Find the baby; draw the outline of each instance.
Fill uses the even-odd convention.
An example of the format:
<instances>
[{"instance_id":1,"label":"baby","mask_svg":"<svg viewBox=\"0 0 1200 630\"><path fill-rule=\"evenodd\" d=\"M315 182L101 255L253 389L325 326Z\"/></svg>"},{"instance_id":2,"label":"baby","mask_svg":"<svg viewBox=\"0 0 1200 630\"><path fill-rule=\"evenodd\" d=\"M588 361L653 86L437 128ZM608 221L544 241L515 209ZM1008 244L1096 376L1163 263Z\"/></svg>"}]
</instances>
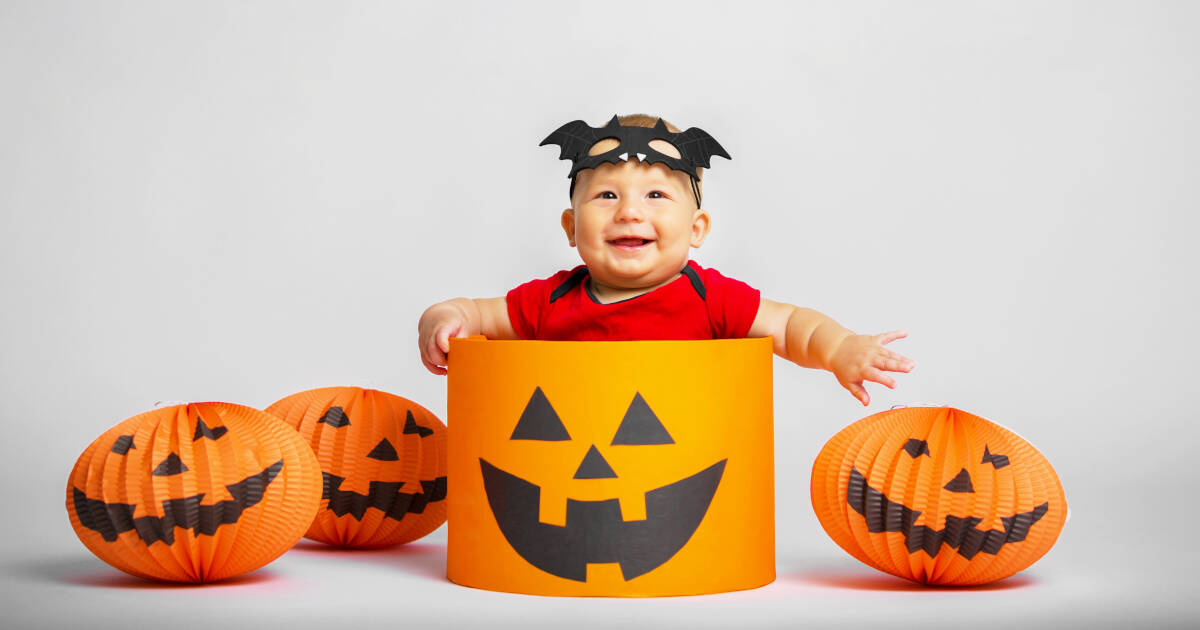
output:
<instances>
[{"instance_id":1,"label":"baby","mask_svg":"<svg viewBox=\"0 0 1200 630\"><path fill-rule=\"evenodd\" d=\"M562 212L561 224L570 246L578 248L583 265L517 286L504 297L476 299L457 298L428 307L420 319L418 344L424 366L435 374L445 374L450 338L482 334L491 339L585 340L632 340L772 337L775 354L802 366L827 370L864 405L870 404L864 381L873 381L894 389L896 381L885 372L909 372L914 362L883 346L907 335L902 331L859 336L818 311L762 298L756 289L689 260L689 248L700 248L710 230L710 216L701 206L701 178L711 155L730 156L704 131L692 127L684 132L654 116L634 115L613 118L606 126L594 129L581 121L566 124L541 143L561 145L561 159L572 159L570 207Z\"/></svg>"}]
</instances>

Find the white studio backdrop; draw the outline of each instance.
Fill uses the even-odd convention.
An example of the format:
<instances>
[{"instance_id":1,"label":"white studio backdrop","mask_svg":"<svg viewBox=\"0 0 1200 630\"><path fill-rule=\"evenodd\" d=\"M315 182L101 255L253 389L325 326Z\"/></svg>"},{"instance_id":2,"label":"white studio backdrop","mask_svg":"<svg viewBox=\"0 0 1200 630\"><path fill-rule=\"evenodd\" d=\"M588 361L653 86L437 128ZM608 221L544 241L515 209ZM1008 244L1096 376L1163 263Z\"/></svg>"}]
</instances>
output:
<instances>
[{"instance_id":1,"label":"white studio backdrop","mask_svg":"<svg viewBox=\"0 0 1200 630\"><path fill-rule=\"evenodd\" d=\"M869 385L873 403L865 410L828 375L775 361L777 527L781 575L816 555L844 557L818 526L807 496L811 463L825 440L852 420L900 404L949 404L1003 423L1032 441L1057 467L1074 514L1058 547L1043 561L1064 572L1121 571L1122 563L1186 571L1169 538L1138 535L1159 518L1174 532L1199 514L1192 502L1173 502L1199 489L1192 460L1198 435L1191 400L1195 340L1200 112L1200 5L1185 2L927 3L773 3L11 2L0 4L0 415L9 433L0 443L3 498L27 516L5 519L0 552L14 559L46 553L84 555L63 510L64 480L84 447L108 427L163 400L222 400L262 407L299 389L358 384L410 397L445 418L445 381L424 371L415 350L416 320L425 306L453 296L499 296L518 283L578 264L557 223L567 199L567 164L539 140L576 117L598 126L616 113L646 112L709 131L733 155L706 172L704 199L715 229L694 259L762 289L764 296L822 310L858 332L910 331L894 348L917 361L895 391Z\"/></svg>"}]
</instances>

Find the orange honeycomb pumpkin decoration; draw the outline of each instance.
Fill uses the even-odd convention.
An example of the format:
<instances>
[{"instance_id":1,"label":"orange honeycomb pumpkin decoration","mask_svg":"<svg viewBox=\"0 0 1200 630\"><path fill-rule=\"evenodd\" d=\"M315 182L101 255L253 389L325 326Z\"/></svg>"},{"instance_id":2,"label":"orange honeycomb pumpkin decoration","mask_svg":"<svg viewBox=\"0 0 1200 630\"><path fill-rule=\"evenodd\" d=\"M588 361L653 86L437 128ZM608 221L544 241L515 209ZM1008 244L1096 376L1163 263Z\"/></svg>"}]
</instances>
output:
<instances>
[{"instance_id":1,"label":"orange honeycomb pumpkin decoration","mask_svg":"<svg viewBox=\"0 0 1200 630\"><path fill-rule=\"evenodd\" d=\"M890 410L861 419L829 439L814 463L811 485L812 504L824 529L842 548L861 561L884 572L926 584L961 585L980 584L1002 579L1030 566L1053 546L1066 520L1067 508L1062 487L1049 462L1029 443L1011 431L975 415L950 407L916 407Z\"/></svg>"},{"instance_id":2,"label":"orange honeycomb pumpkin decoration","mask_svg":"<svg viewBox=\"0 0 1200 630\"><path fill-rule=\"evenodd\" d=\"M234 404L211 402L162 407L127 419L98 437L77 460L67 484L66 506L72 524L81 541L102 560L127 573L144 578L181 582L212 582L260 568L284 553L300 539L317 509L322 487L316 457L294 430L262 411Z\"/></svg>"},{"instance_id":3,"label":"orange honeycomb pumpkin decoration","mask_svg":"<svg viewBox=\"0 0 1200 630\"><path fill-rule=\"evenodd\" d=\"M320 463L324 482L320 508L305 537L339 547L376 548L411 542L437 529L446 519L446 428L434 414L410 400L385 392L354 387L330 387L305 391L281 399L266 409L298 430L315 452Z\"/></svg>"}]
</instances>

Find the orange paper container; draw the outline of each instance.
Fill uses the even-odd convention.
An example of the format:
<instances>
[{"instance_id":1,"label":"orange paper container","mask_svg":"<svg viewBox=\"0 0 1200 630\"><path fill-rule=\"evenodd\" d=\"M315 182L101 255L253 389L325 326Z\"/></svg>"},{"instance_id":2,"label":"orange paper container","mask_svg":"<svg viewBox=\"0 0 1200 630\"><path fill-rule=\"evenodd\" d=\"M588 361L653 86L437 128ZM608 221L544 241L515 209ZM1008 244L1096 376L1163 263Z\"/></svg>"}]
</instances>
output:
<instances>
[{"instance_id":1,"label":"orange paper container","mask_svg":"<svg viewBox=\"0 0 1200 630\"><path fill-rule=\"evenodd\" d=\"M755 588L775 579L772 413L772 346L769 339L688 341L581 342L501 341L473 338L452 340L449 365L448 578L458 584L490 590L560 596L658 596L700 594Z\"/></svg>"}]
</instances>

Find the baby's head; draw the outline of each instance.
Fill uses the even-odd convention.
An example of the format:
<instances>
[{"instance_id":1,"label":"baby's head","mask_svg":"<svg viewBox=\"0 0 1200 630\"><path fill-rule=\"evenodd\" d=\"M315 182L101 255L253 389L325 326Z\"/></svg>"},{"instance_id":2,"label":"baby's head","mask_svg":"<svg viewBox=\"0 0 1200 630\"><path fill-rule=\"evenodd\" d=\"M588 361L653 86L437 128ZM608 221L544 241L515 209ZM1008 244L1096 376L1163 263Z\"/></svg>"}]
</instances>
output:
<instances>
[{"instance_id":1,"label":"baby's head","mask_svg":"<svg viewBox=\"0 0 1200 630\"><path fill-rule=\"evenodd\" d=\"M693 128L681 135L679 129L667 122L657 128L660 118L637 114L616 118L620 126L656 129L667 133L651 134L636 132L639 138L627 139L605 134L619 131L610 124L596 130L577 120L556 132L568 131L574 149L570 207L562 212L561 223L571 246L577 248L593 279L606 285L630 290L658 286L677 275L687 263L690 247L700 247L710 230L710 215L700 207L702 170L711 154L727 156L722 148L704 132ZM581 125L599 140L579 143L581 129L572 125ZM686 146L682 149L664 139L645 140L653 135L667 136ZM569 154L568 146L551 135L545 143L563 144L564 160ZM620 155L608 155L624 144L635 149ZM638 151L638 141L651 150L646 153Z\"/></svg>"}]
</instances>

